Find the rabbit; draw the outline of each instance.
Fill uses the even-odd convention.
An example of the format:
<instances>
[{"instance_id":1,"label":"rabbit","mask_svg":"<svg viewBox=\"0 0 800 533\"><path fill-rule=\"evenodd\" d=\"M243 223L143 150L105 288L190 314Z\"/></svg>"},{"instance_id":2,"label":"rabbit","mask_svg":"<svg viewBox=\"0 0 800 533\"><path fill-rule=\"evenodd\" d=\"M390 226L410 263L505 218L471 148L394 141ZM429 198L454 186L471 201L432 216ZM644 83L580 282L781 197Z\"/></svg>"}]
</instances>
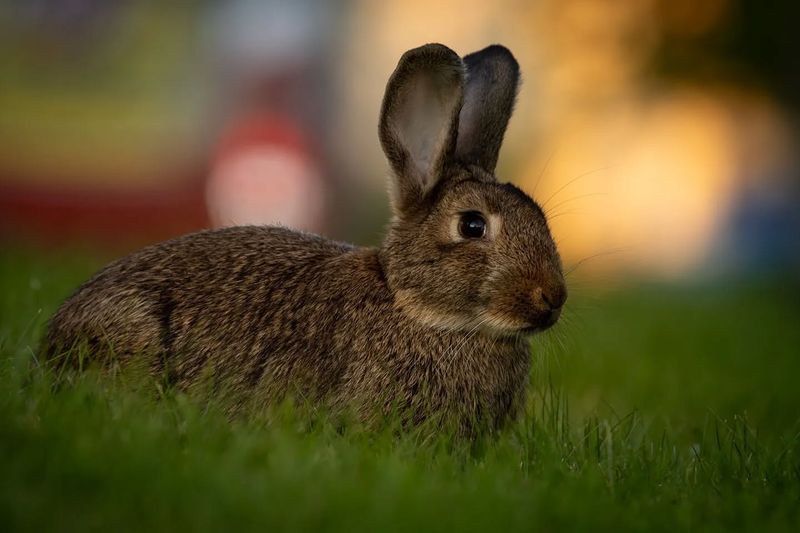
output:
<instances>
[{"instance_id":1,"label":"rabbit","mask_svg":"<svg viewBox=\"0 0 800 533\"><path fill-rule=\"evenodd\" d=\"M499 428L518 414L525 399L531 362L530 336L555 324L568 296L560 257L541 207L515 185L499 182L493 173L519 87L519 65L508 49L496 44L463 58L442 44L427 44L404 53L388 82L380 113L379 138L389 164L392 217L380 248L359 247L280 227L246 226L203 231L151 246L108 265L77 290L52 316L42 346L51 361L65 359L76 345L83 344L91 361L111 353L118 365L136 365L188 392L204 383L238 407L254 400L263 407L289 397L301 398L315 405L351 410L366 422L378 422L396 409L413 425L439 416L468 431L477 426Z\"/></svg>"}]
</instances>

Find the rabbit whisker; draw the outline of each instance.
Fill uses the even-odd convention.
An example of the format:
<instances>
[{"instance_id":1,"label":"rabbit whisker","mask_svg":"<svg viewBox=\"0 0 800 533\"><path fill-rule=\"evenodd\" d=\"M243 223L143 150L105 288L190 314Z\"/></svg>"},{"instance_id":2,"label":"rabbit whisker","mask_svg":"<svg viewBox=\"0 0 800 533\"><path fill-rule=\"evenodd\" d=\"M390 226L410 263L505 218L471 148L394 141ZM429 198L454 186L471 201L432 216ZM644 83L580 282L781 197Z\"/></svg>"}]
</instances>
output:
<instances>
[{"instance_id":1,"label":"rabbit whisker","mask_svg":"<svg viewBox=\"0 0 800 533\"><path fill-rule=\"evenodd\" d=\"M571 202L589 197L600 196L604 196L609 194L605 192L594 192L592 193L582 194L557 203L556 205L552 206L551 210L567 204ZM545 211L546 215L547 213L546 209Z\"/></svg>"},{"instance_id":2,"label":"rabbit whisker","mask_svg":"<svg viewBox=\"0 0 800 533\"><path fill-rule=\"evenodd\" d=\"M577 214L585 214L585 213L579 210L572 210L570 211L565 211L547 216L548 221L551 221L556 218L563 216Z\"/></svg>"},{"instance_id":3,"label":"rabbit whisker","mask_svg":"<svg viewBox=\"0 0 800 533\"><path fill-rule=\"evenodd\" d=\"M575 263L571 268L564 273L565 278L575 271L579 267L588 261L599 257L611 255L629 250L629 248L616 248L618 249L613 249L599 252L584 258Z\"/></svg>"},{"instance_id":4,"label":"rabbit whisker","mask_svg":"<svg viewBox=\"0 0 800 533\"><path fill-rule=\"evenodd\" d=\"M566 183L549 196L541 205L543 210L549 202L557 195L562 191L572 184L585 177L598 172L612 168L612 166L605 166L580 174Z\"/></svg>"},{"instance_id":5,"label":"rabbit whisker","mask_svg":"<svg viewBox=\"0 0 800 533\"><path fill-rule=\"evenodd\" d=\"M530 195L533 198L537 189L539 184L544 176L549 166L551 161L555 154L557 150L553 149L548 157L537 178L532 191Z\"/></svg>"},{"instance_id":6,"label":"rabbit whisker","mask_svg":"<svg viewBox=\"0 0 800 533\"><path fill-rule=\"evenodd\" d=\"M479 320L467 333L461 341L456 341L443 359L444 363L444 367L448 373L453 363L454 364L459 351L473 338L478 334L480 327L487 321L483 320Z\"/></svg>"}]
</instances>

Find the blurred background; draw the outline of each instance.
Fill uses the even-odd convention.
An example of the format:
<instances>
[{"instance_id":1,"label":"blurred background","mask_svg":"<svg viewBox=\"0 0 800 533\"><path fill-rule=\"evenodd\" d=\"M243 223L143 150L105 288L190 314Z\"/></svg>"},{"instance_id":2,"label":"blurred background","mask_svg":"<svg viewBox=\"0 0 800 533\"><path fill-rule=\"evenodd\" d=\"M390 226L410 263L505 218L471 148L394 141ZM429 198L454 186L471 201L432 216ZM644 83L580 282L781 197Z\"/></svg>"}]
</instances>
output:
<instances>
[{"instance_id":1,"label":"blurred background","mask_svg":"<svg viewBox=\"0 0 800 533\"><path fill-rule=\"evenodd\" d=\"M443 42L463 55L495 42L509 46L521 64L524 80L498 168L499 178L516 183L544 205L568 268L579 265L583 275L606 279L719 279L742 275L788 275L797 279L800 268L800 160L797 151L800 119L800 39L794 27L800 10L793 1L717 0L554 0L327 2L310 0L288 1L7 0L0 5L0 245L50 249L79 245L111 255L200 228L245 223L279 223L363 244L377 244L389 215L385 193L387 169L377 138L378 110L386 81L403 51L427 42Z\"/></svg>"}]
</instances>

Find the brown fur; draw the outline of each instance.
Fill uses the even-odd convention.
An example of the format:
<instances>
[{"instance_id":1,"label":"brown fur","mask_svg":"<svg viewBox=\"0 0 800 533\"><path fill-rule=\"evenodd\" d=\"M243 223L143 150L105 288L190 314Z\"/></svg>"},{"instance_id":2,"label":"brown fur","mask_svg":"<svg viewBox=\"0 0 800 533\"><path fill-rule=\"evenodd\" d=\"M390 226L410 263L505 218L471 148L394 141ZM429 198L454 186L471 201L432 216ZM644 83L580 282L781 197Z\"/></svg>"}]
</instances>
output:
<instances>
[{"instance_id":1,"label":"brown fur","mask_svg":"<svg viewBox=\"0 0 800 533\"><path fill-rule=\"evenodd\" d=\"M381 248L360 248L276 227L240 227L196 233L143 249L106 267L77 291L53 316L44 346L51 359L84 342L94 357L110 350L121 364L139 362L184 390L212 381L212 389L236 405L255 400L266 404L290 394L331 406L353 408L366 420L376 421L390 409L401 408L414 422L441 415L467 429L477 422L495 428L515 413L523 401L530 363L528 334L553 324L566 297L559 257L540 207L517 188L496 182L493 172L519 80L516 63L508 50L494 45L463 60L443 45L427 45L405 53L389 82L381 116L380 138L392 168L394 217ZM473 241L458 237L458 219L464 211L480 211L488 221L487 237Z\"/></svg>"}]
</instances>

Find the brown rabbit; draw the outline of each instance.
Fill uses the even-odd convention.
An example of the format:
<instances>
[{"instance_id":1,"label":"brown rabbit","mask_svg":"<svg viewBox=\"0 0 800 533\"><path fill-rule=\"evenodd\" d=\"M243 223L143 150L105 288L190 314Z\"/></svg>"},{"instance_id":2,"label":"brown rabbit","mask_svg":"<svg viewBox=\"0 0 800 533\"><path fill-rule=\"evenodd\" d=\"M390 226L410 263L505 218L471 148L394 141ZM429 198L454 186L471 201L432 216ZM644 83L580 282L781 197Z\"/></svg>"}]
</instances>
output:
<instances>
[{"instance_id":1,"label":"brown rabbit","mask_svg":"<svg viewBox=\"0 0 800 533\"><path fill-rule=\"evenodd\" d=\"M65 358L76 344L84 344L93 358L112 352L119 364L140 364L185 390L210 381L213 391L238 405L256 399L262 406L290 394L333 408L355 409L366 421L378 421L388 411L399 407L412 422L442 416L469 430L477 422L493 429L514 414L523 401L530 368L529 335L555 324L567 296L560 259L541 208L517 187L499 183L493 173L519 84L519 66L507 48L495 45L462 58L444 45L430 44L405 52L388 83L381 111L379 137L391 167L393 219L381 248L361 248L277 227L238 227L192 234L143 249L106 267L81 287L52 318L44 346L50 359Z\"/></svg>"}]
</instances>

